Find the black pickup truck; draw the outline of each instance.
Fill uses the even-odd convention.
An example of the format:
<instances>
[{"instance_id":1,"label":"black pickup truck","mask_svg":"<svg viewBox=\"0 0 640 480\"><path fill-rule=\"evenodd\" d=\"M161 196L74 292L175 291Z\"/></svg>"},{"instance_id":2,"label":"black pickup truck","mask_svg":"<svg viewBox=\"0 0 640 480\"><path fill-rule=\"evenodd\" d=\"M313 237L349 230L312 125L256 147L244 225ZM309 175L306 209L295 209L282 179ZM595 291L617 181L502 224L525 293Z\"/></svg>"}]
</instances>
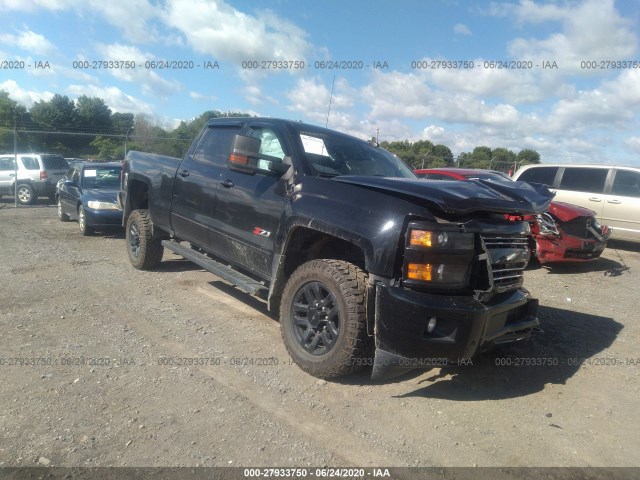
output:
<instances>
[{"instance_id":1,"label":"black pickup truck","mask_svg":"<svg viewBox=\"0 0 640 480\"><path fill-rule=\"evenodd\" d=\"M269 309L278 312L283 340L294 361L308 374L330 379L373 364L372 379L387 379L414 367L433 367L466 360L486 346L525 340L538 325L537 303L522 287L524 270L529 260L528 223L506 220L506 215L536 214L547 210L552 195L546 187L520 182L479 181L468 182L419 180L399 158L375 144L334 131L298 122L266 118L237 118L209 120L183 159L130 151L125 161L120 195L129 259L137 269L152 269L161 261L164 247L190 260L245 291L267 300Z\"/></svg>"}]
</instances>

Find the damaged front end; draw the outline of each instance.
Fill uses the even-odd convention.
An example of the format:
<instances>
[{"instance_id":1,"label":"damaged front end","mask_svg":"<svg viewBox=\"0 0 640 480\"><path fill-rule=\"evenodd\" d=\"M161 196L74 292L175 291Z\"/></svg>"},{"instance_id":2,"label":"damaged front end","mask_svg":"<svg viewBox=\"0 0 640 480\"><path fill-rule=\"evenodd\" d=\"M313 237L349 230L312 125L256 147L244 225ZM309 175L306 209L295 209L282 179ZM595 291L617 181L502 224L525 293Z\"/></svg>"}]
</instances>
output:
<instances>
[{"instance_id":1,"label":"damaged front end","mask_svg":"<svg viewBox=\"0 0 640 480\"><path fill-rule=\"evenodd\" d=\"M461 224L430 224L422 222L410 222L407 231L401 282L378 282L375 289L375 329L376 349L372 380L386 380L416 368L429 368L464 363L480 350L491 344L510 343L526 339L540 325L537 316L537 303L522 286L524 270L530 258L528 243L529 228L527 222L489 221L472 220Z\"/></svg>"},{"instance_id":2,"label":"damaged front end","mask_svg":"<svg viewBox=\"0 0 640 480\"><path fill-rule=\"evenodd\" d=\"M608 226L600 225L595 218L595 213L587 209L573 205L560 202L552 202L548 212L537 215L534 220L530 221L532 236L535 243L535 254L538 260L542 264L557 262L582 262L594 260L601 256L613 231Z\"/></svg>"}]
</instances>

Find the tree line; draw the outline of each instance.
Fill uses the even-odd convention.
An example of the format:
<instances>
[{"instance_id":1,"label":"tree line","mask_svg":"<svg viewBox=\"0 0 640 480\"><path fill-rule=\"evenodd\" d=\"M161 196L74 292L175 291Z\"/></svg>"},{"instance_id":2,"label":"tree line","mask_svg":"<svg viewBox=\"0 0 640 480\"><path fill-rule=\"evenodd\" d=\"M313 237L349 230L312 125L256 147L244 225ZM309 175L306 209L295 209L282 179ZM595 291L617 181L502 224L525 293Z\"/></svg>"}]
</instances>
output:
<instances>
[{"instance_id":1,"label":"tree line","mask_svg":"<svg viewBox=\"0 0 640 480\"><path fill-rule=\"evenodd\" d=\"M0 90L0 153L14 152L14 127L17 132L18 151L58 153L66 157L93 158L104 160L121 160L126 150L135 149L179 157L183 156L200 130L209 119L221 117L244 117L250 115L240 112L225 112L210 110L189 121L183 121L174 129L164 129L150 115L113 112L101 98L81 96L76 100L57 94L49 100L36 101L29 110L10 98L7 92Z\"/></svg>"},{"instance_id":2,"label":"tree line","mask_svg":"<svg viewBox=\"0 0 640 480\"><path fill-rule=\"evenodd\" d=\"M126 149L135 149L179 157L185 154L194 138L209 119L221 117L244 117L250 115L239 112L224 112L209 109L190 121L183 121L174 129L164 129L149 115L113 112L101 98L81 96L76 100L57 94L50 99L37 101L28 109L11 99L7 92L0 90L0 153L13 152L14 128L18 131L18 151L59 153L66 157L93 158L104 160L121 160ZM443 167L490 168L506 171L514 164L540 163L540 154L534 150L524 149L517 154L505 148L476 147L473 151L463 153L455 158L447 146L426 140L412 142L405 141L382 142L381 146L395 154L414 168L426 168Z\"/></svg>"},{"instance_id":3,"label":"tree line","mask_svg":"<svg viewBox=\"0 0 640 480\"><path fill-rule=\"evenodd\" d=\"M507 172L512 169L515 164L520 165L535 163L540 163L540 155L537 151L530 149L523 149L517 154L511 150L501 147L492 149L486 146L475 147L472 152L464 152L455 158L447 146L440 144L435 145L428 140L421 140L414 142L405 141L381 142L381 146L395 154L415 169L426 168L455 167L491 169Z\"/></svg>"}]
</instances>

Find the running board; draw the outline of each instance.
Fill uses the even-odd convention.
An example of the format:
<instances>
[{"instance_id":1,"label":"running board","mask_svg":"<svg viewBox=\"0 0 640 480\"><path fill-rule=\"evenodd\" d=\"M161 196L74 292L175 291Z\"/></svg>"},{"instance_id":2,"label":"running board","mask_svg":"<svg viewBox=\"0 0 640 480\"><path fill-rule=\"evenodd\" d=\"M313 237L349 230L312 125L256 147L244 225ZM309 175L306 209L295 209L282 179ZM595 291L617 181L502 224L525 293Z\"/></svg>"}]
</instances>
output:
<instances>
[{"instance_id":1,"label":"running board","mask_svg":"<svg viewBox=\"0 0 640 480\"><path fill-rule=\"evenodd\" d=\"M265 298L268 293L268 289L264 284L241 273L234 269L190 248L173 241L167 240L163 240L162 245L173 252L196 264L226 281L243 291L249 294Z\"/></svg>"}]
</instances>

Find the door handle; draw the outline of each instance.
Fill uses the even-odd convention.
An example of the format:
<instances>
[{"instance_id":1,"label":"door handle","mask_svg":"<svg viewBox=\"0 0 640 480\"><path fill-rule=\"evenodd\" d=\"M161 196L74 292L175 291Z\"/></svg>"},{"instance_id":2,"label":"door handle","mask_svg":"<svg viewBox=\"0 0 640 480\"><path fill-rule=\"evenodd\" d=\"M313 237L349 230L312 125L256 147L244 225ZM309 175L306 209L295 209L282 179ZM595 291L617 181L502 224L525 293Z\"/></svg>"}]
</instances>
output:
<instances>
[{"instance_id":1,"label":"door handle","mask_svg":"<svg viewBox=\"0 0 640 480\"><path fill-rule=\"evenodd\" d=\"M12 173L7 176L11 177L15 177L15 175L16 174Z\"/></svg>"},{"instance_id":2,"label":"door handle","mask_svg":"<svg viewBox=\"0 0 640 480\"><path fill-rule=\"evenodd\" d=\"M228 179L220 182L222 186L226 188L230 188L234 186L234 183L230 180Z\"/></svg>"},{"instance_id":3,"label":"door handle","mask_svg":"<svg viewBox=\"0 0 640 480\"><path fill-rule=\"evenodd\" d=\"M613 200L607 200L607 203L614 204L619 204L623 203L619 200L615 199Z\"/></svg>"},{"instance_id":4,"label":"door handle","mask_svg":"<svg viewBox=\"0 0 640 480\"><path fill-rule=\"evenodd\" d=\"M189 176L189 171L187 170L182 170L178 172L179 175L183 177L185 177Z\"/></svg>"},{"instance_id":5,"label":"door handle","mask_svg":"<svg viewBox=\"0 0 640 480\"><path fill-rule=\"evenodd\" d=\"M590 196L589 201L597 202L601 202L602 200L601 198L597 197L591 197Z\"/></svg>"}]
</instances>

